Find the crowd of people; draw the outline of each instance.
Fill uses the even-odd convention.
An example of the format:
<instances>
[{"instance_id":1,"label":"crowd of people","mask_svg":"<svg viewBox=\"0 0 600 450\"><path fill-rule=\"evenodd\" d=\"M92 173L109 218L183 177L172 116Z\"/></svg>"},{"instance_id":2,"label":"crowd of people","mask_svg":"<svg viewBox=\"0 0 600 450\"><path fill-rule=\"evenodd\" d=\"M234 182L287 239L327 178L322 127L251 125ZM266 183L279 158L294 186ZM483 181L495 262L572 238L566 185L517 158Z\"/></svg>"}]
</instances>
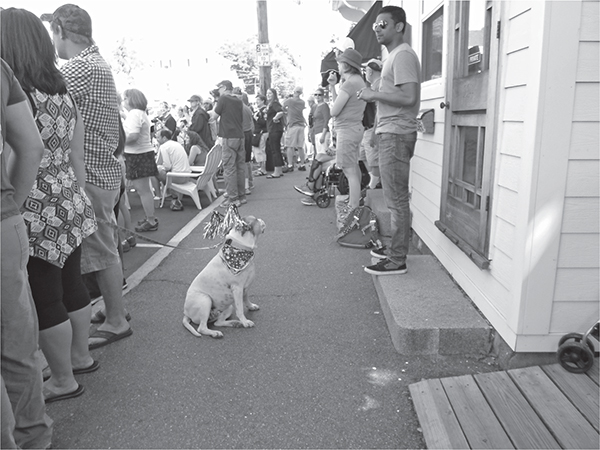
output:
<instances>
[{"instance_id":1,"label":"crowd of people","mask_svg":"<svg viewBox=\"0 0 600 450\"><path fill-rule=\"evenodd\" d=\"M162 194L169 171L179 173L173 183L186 183L193 175L193 167L205 165L208 153L218 144L222 149L222 173L225 187L223 207L244 205L254 186L255 176L275 180L294 170L305 171L309 162L308 183L295 189L310 197L316 192L315 181L326 164L335 162L348 179L349 193L344 215L360 205L363 197L359 159L369 167L371 190L382 186L385 201L392 214L392 239L389 248L375 249L370 253L381 261L364 269L375 275L406 273L409 231L408 186L409 166L416 142L416 120L420 99L420 66L415 53L403 39L406 17L401 7L382 7L373 28L378 40L389 52L385 62L375 58L363 65L361 53L349 47L338 55L338 73L330 73L327 89L318 86L308 97L308 111L301 86L282 102L275 88L257 95L251 106L247 94L224 79L211 94L215 103L193 94L188 100L189 106L177 108L164 101L152 121L148 115L148 100L142 91L131 88L118 95L111 70L92 39L92 21L87 11L69 3L40 18L23 9L9 8L1 11L1 86L2 285L1 347L2 448L50 448L53 421L45 414L45 403L77 397L86 391L74 375L96 371L100 365L89 352L133 334L121 291L124 281L120 248L126 252L136 245L128 208L127 192L133 189L140 198L145 217L134 227L137 234L158 230L155 199ZM106 309L92 316L88 280L93 280L104 300ZM182 194L172 190L170 207L174 212L183 210ZM130 233L121 237L115 232L119 215ZM40 366L38 346L49 365L43 371ZM95 332L89 336L90 322L100 322ZM67 62L58 70L56 56ZM42 21L50 22L51 39ZM313 199L304 199L304 205L314 205ZM327 92L332 103L325 102Z\"/></svg>"}]
</instances>

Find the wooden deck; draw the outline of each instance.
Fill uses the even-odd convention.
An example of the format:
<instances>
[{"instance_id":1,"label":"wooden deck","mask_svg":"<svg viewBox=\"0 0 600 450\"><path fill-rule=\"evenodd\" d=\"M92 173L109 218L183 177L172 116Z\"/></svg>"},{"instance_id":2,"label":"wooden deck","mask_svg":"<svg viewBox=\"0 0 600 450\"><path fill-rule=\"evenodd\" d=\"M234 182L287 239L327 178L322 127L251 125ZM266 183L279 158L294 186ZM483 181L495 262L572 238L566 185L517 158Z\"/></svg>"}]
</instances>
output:
<instances>
[{"instance_id":1,"label":"wooden deck","mask_svg":"<svg viewBox=\"0 0 600 450\"><path fill-rule=\"evenodd\" d=\"M510 448L525 449L535 448L600 449L599 422L599 368L597 357L593 367L587 374L570 374L558 364L497 372L420 381L409 386L428 449L506 449Z\"/></svg>"}]
</instances>

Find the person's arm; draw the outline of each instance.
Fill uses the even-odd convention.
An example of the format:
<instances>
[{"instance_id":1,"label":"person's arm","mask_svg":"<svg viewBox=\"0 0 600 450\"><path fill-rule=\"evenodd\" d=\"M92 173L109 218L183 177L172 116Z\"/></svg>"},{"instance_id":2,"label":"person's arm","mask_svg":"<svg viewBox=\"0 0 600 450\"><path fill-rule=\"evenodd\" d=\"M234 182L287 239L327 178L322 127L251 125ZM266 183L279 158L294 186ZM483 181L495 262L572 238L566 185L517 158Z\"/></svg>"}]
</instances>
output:
<instances>
[{"instance_id":1,"label":"person's arm","mask_svg":"<svg viewBox=\"0 0 600 450\"><path fill-rule=\"evenodd\" d=\"M350 97L347 91L342 89L336 97L329 114L333 117L337 117L342 111L344 107L348 101Z\"/></svg>"},{"instance_id":2,"label":"person's arm","mask_svg":"<svg viewBox=\"0 0 600 450\"><path fill-rule=\"evenodd\" d=\"M395 107L409 107L414 105L418 98L419 83L413 82L394 86L393 91L377 92L369 88L363 88L358 93L358 98L370 102L377 101Z\"/></svg>"},{"instance_id":3,"label":"person's arm","mask_svg":"<svg viewBox=\"0 0 600 450\"><path fill-rule=\"evenodd\" d=\"M86 174L84 160L84 127L82 118L76 106L76 122L73 135L71 142L71 148L70 159L79 185L81 189L85 189L86 181Z\"/></svg>"},{"instance_id":4,"label":"person's arm","mask_svg":"<svg viewBox=\"0 0 600 450\"><path fill-rule=\"evenodd\" d=\"M44 146L27 100L6 106L6 140L12 150L10 156L8 172L9 179L15 190L14 200L20 208L30 192L35 181L40 163L44 153Z\"/></svg>"},{"instance_id":5,"label":"person's arm","mask_svg":"<svg viewBox=\"0 0 600 450\"><path fill-rule=\"evenodd\" d=\"M194 160L195 162L196 157L200 152L200 150L198 146L197 145L193 145L190 150L188 161L190 165L194 165Z\"/></svg>"}]
</instances>

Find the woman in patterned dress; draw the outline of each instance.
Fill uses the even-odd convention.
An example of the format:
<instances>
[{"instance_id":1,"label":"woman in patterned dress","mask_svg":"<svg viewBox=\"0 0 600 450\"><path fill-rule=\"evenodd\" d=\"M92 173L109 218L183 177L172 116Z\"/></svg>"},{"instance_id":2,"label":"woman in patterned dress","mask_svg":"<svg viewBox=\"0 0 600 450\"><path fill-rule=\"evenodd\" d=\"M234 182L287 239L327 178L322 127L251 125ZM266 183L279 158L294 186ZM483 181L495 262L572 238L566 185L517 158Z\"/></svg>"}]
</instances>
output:
<instances>
[{"instance_id":1,"label":"woman in patterned dress","mask_svg":"<svg viewBox=\"0 0 600 450\"><path fill-rule=\"evenodd\" d=\"M29 280L39 320L39 343L50 368L49 378L44 384L45 403L80 396L85 389L74 379L74 374L92 372L100 366L89 354L88 339L91 310L89 294L82 280L80 269L81 242L97 229L94 212L85 191L85 174L83 150L83 123L63 78L56 65L56 55L50 36L41 21L34 15L26 10L10 8L1 12L1 56L11 67L29 98L45 150L35 183L21 210L29 235Z\"/></svg>"}]
</instances>

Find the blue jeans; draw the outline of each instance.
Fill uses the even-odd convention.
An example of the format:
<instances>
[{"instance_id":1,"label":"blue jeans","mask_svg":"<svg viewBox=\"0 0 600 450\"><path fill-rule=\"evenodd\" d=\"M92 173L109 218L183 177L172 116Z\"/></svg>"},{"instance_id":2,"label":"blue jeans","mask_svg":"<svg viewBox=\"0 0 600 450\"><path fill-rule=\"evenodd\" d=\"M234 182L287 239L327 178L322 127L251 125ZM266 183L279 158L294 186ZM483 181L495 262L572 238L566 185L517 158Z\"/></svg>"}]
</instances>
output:
<instances>
[{"instance_id":1,"label":"blue jeans","mask_svg":"<svg viewBox=\"0 0 600 450\"><path fill-rule=\"evenodd\" d=\"M15 215L2 221L1 228L1 374L2 381L1 386L1 440L2 448L14 448L15 443L20 448L46 448L51 444L52 420L46 415L42 386L42 376L38 348L38 321L28 280L27 266L29 249L27 231L21 215Z\"/></svg>"},{"instance_id":2,"label":"blue jeans","mask_svg":"<svg viewBox=\"0 0 600 450\"><path fill-rule=\"evenodd\" d=\"M392 239L387 251L387 256L390 261L400 265L405 264L409 243L411 225L410 220L409 189L410 161L414 153L417 134L413 132L408 134L399 134L383 133L378 135L379 155L379 164L384 200L391 213L391 223Z\"/></svg>"},{"instance_id":3,"label":"blue jeans","mask_svg":"<svg viewBox=\"0 0 600 450\"><path fill-rule=\"evenodd\" d=\"M243 138L222 138L223 154L222 156L224 168L224 179L227 193L231 202L245 197L245 147Z\"/></svg>"}]
</instances>

